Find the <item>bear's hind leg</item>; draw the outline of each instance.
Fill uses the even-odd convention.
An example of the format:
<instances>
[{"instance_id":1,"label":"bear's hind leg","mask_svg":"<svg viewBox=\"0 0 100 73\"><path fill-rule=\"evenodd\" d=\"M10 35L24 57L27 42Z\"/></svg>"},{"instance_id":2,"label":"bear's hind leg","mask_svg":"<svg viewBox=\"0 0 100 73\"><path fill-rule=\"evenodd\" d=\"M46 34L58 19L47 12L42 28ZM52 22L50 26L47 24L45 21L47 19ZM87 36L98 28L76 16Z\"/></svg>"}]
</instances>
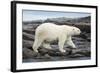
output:
<instances>
[{"instance_id":1,"label":"bear's hind leg","mask_svg":"<svg viewBox=\"0 0 100 73\"><path fill-rule=\"evenodd\" d=\"M42 43L44 41L42 39L38 40L40 39L35 39L33 46L33 50L38 53L38 49Z\"/></svg>"}]
</instances>

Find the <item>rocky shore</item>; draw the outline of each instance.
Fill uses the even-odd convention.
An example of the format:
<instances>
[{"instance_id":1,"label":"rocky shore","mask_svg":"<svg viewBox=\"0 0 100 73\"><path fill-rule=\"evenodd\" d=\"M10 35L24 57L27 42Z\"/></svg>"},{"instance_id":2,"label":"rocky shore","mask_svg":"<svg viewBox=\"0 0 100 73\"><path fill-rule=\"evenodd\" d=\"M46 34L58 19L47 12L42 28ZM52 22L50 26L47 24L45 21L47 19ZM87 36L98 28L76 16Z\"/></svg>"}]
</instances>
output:
<instances>
[{"instance_id":1,"label":"rocky shore","mask_svg":"<svg viewBox=\"0 0 100 73\"><path fill-rule=\"evenodd\" d=\"M23 43L22 41L23 45L23 54L22 52L23 56L23 62L38 62L47 61L51 61L66 60L86 60L91 58L91 46L90 48L91 41L90 36L91 38L90 33L90 31L86 31L88 32L85 31L90 29L90 25L86 26L84 26L84 30L83 30L82 26L83 28L83 25L76 25L76 27L80 27L78 28L82 29L82 33L80 36L74 36L72 37L73 41L77 47L76 49L72 49L71 47L66 47L66 46L65 44L64 49L66 49L66 52L65 53L61 53L58 49L58 47L57 42L55 42L51 43L52 48L55 48L51 50L48 50L48 49L41 47L43 46L39 47L39 53L35 53L32 48L33 42L34 42L35 30L39 25L40 24L23 24L23 34L22 32L23 39Z\"/></svg>"}]
</instances>

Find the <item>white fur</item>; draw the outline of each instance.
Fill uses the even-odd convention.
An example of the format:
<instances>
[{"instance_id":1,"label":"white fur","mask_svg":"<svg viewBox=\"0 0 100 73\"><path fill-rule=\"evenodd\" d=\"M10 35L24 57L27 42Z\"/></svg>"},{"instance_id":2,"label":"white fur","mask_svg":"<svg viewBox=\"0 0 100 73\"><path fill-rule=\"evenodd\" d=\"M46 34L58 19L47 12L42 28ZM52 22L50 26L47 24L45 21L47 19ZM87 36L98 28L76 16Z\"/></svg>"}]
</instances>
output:
<instances>
[{"instance_id":1,"label":"white fur","mask_svg":"<svg viewBox=\"0 0 100 73\"><path fill-rule=\"evenodd\" d=\"M38 48L42 45L44 45L42 46L48 49L52 49L50 45L50 43L43 42L45 41L50 42L56 40L60 41L58 42L59 48L59 50L62 52L66 52L63 48L63 47L66 42L67 45L73 47L71 48L76 48L75 44L73 42L71 37L74 35L79 35L81 31L80 30L79 28L71 26L65 25L57 25L53 23L45 23L41 24L41 25L37 27L35 34L35 40L33 46L33 50L36 52L38 52Z\"/></svg>"}]
</instances>

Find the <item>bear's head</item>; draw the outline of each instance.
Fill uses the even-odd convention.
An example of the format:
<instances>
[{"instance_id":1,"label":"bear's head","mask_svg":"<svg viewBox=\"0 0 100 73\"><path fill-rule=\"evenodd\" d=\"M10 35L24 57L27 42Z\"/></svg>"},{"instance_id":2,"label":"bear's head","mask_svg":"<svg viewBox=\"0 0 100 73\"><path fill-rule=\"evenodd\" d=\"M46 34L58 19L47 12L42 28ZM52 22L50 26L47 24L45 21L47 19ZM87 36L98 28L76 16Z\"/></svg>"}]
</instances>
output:
<instances>
[{"instance_id":1,"label":"bear's head","mask_svg":"<svg viewBox=\"0 0 100 73\"><path fill-rule=\"evenodd\" d=\"M72 27L72 35L78 35L82 32L81 31L80 29L76 27Z\"/></svg>"},{"instance_id":2,"label":"bear's head","mask_svg":"<svg viewBox=\"0 0 100 73\"><path fill-rule=\"evenodd\" d=\"M67 35L71 36L75 35L79 35L81 32L82 31L78 28L74 26L63 25L64 29L67 34Z\"/></svg>"}]
</instances>

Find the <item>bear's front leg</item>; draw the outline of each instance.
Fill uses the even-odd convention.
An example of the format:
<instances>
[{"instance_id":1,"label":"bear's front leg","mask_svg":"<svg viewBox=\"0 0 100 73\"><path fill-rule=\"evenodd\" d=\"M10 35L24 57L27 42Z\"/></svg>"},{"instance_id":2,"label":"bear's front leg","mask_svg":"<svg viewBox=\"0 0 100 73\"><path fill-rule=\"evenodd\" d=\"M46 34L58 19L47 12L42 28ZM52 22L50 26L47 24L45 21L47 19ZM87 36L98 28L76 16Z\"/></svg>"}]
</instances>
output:
<instances>
[{"instance_id":1,"label":"bear's front leg","mask_svg":"<svg viewBox=\"0 0 100 73\"><path fill-rule=\"evenodd\" d=\"M64 53L65 52L67 51L63 49L64 43L65 45L66 36L65 35L61 35L59 38L59 42L58 43L60 52Z\"/></svg>"},{"instance_id":2,"label":"bear's front leg","mask_svg":"<svg viewBox=\"0 0 100 73\"><path fill-rule=\"evenodd\" d=\"M73 42L71 37L69 37L67 41L67 45L73 47L71 48L76 48L75 44Z\"/></svg>"}]
</instances>

